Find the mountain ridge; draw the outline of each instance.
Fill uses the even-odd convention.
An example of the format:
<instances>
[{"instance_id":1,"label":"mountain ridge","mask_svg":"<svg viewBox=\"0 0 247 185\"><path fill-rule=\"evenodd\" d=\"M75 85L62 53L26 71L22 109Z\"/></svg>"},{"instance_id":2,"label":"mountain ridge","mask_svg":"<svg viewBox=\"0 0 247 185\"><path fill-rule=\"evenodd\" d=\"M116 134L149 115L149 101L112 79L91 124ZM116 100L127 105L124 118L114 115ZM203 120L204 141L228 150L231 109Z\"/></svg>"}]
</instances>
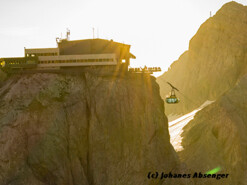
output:
<instances>
[{"instance_id":1,"label":"mountain ridge","mask_svg":"<svg viewBox=\"0 0 247 185\"><path fill-rule=\"evenodd\" d=\"M222 6L222 7L217 13L202 24L197 32L190 41L189 50L185 51L179 58L178 60L172 63L168 71L156 79L160 86L163 100L170 90L170 88L166 83L166 81L170 82L189 98L186 98L178 94L181 101L178 105L172 106L166 106L166 111L167 115L176 114L183 114L188 113L208 100L214 100L221 96L225 92L234 86L239 79L247 72L247 24L247 7L235 2L230 2ZM192 104L189 99L194 101L198 105Z\"/></svg>"}]
</instances>

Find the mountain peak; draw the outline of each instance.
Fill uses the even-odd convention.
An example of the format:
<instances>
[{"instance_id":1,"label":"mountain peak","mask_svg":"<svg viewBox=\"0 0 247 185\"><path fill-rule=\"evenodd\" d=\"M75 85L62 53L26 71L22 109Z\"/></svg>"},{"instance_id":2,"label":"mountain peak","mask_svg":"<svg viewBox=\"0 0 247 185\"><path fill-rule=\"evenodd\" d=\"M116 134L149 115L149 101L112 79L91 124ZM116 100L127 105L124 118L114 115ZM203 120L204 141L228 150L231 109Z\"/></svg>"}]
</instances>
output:
<instances>
[{"instance_id":1,"label":"mountain peak","mask_svg":"<svg viewBox=\"0 0 247 185\"><path fill-rule=\"evenodd\" d=\"M233 1L226 3L221 7L224 8L240 8L247 7L237 2Z\"/></svg>"},{"instance_id":2,"label":"mountain peak","mask_svg":"<svg viewBox=\"0 0 247 185\"><path fill-rule=\"evenodd\" d=\"M215 14L218 15L224 15L228 14L228 16L233 15L239 15L243 13L246 14L247 12L247 6L245 6L241 4L234 1L230 1L232 2L229 2L223 5L220 10Z\"/></svg>"}]
</instances>

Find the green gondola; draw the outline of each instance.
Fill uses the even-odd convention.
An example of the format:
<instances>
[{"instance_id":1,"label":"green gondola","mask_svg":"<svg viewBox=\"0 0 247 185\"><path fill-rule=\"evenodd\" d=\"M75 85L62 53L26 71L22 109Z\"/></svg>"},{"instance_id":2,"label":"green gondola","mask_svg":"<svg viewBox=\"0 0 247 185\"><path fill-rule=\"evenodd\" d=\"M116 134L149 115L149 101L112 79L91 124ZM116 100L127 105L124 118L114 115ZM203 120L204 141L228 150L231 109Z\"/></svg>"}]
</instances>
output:
<instances>
[{"instance_id":1,"label":"green gondola","mask_svg":"<svg viewBox=\"0 0 247 185\"><path fill-rule=\"evenodd\" d=\"M169 96L171 97L166 98L166 103L171 104L179 103L180 100L175 96L173 97Z\"/></svg>"},{"instance_id":2,"label":"green gondola","mask_svg":"<svg viewBox=\"0 0 247 185\"><path fill-rule=\"evenodd\" d=\"M170 96L166 98L166 103L171 104L175 104L180 102L180 100L176 97L175 92L175 90L180 91L172 85L168 82L167 82L172 88Z\"/></svg>"}]
</instances>

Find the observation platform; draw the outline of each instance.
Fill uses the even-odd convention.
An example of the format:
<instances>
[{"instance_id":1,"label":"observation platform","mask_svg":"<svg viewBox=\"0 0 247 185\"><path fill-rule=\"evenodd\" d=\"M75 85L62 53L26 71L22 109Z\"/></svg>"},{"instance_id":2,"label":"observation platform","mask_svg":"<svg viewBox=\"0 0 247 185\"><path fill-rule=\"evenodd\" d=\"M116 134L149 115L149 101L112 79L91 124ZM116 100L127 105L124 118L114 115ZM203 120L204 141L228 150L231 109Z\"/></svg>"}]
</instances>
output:
<instances>
[{"instance_id":1,"label":"observation platform","mask_svg":"<svg viewBox=\"0 0 247 185\"><path fill-rule=\"evenodd\" d=\"M133 73L144 73L153 74L153 72L161 72L161 68L159 67L146 67L146 66L143 68L140 67L136 68L130 68L129 67L128 72Z\"/></svg>"}]
</instances>

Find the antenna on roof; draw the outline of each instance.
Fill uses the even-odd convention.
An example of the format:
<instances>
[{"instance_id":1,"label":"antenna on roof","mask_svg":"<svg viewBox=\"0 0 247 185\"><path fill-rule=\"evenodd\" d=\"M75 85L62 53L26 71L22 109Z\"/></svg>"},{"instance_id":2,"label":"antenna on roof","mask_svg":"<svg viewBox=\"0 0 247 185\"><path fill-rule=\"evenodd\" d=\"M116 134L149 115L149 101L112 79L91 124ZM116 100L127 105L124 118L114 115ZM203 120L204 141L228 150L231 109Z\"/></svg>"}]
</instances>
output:
<instances>
[{"instance_id":1,"label":"antenna on roof","mask_svg":"<svg viewBox=\"0 0 247 185\"><path fill-rule=\"evenodd\" d=\"M210 17L212 17L212 12L210 10Z\"/></svg>"},{"instance_id":2,"label":"antenna on roof","mask_svg":"<svg viewBox=\"0 0 247 185\"><path fill-rule=\"evenodd\" d=\"M95 37L94 32L95 28L93 26L92 30L93 28L93 40Z\"/></svg>"},{"instance_id":3,"label":"antenna on roof","mask_svg":"<svg viewBox=\"0 0 247 185\"><path fill-rule=\"evenodd\" d=\"M99 29L97 27L97 38L99 38Z\"/></svg>"},{"instance_id":4,"label":"antenna on roof","mask_svg":"<svg viewBox=\"0 0 247 185\"><path fill-rule=\"evenodd\" d=\"M67 27L66 38L68 41L70 38L70 31Z\"/></svg>"}]
</instances>

